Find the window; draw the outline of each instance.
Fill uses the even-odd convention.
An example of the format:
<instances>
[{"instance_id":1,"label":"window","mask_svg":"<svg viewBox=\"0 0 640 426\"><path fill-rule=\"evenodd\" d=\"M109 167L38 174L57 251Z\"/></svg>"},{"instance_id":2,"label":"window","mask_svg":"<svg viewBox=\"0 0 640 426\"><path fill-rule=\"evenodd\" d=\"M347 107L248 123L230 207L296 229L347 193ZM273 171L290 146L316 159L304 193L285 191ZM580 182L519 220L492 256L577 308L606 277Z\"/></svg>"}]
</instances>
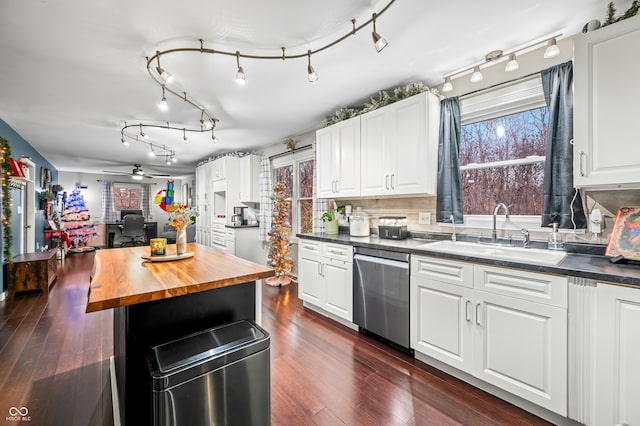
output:
<instances>
[{"instance_id":1,"label":"window","mask_svg":"<svg viewBox=\"0 0 640 426\"><path fill-rule=\"evenodd\" d=\"M313 156L313 152L310 150L302 155L277 159L273 161L274 175L273 183L280 181L284 182L286 190L285 193L286 198L290 203L290 207L288 216L289 222L292 226L292 233L308 233L312 232L313 217L313 183L315 163Z\"/></svg>"},{"instance_id":2,"label":"window","mask_svg":"<svg viewBox=\"0 0 640 426\"><path fill-rule=\"evenodd\" d=\"M134 209L142 209L141 196L141 188L139 185L119 184L114 184L114 205L116 212L120 212L121 210Z\"/></svg>"},{"instance_id":3,"label":"window","mask_svg":"<svg viewBox=\"0 0 640 426\"><path fill-rule=\"evenodd\" d=\"M548 109L545 104L539 76L465 98L461 102L462 126L459 157L463 197L464 215L491 215L497 202L502 202L509 206L510 215L541 215L545 155L548 117Z\"/></svg>"}]
</instances>

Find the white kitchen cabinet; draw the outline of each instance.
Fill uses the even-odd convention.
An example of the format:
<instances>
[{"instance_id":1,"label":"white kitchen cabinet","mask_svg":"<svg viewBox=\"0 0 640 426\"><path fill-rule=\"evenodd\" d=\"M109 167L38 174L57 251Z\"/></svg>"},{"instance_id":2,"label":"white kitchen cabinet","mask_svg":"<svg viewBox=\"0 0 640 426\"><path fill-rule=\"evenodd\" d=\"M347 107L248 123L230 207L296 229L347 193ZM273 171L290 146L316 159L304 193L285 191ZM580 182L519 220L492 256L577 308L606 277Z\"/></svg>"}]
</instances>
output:
<instances>
[{"instance_id":1,"label":"white kitchen cabinet","mask_svg":"<svg viewBox=\"0 0 640 426\"><path fill-rule=\"evenodd\" d=\"M300 240L298 268L298 290L300 299L324 311L351 322L353 318L353 284L352 247L348 246L305 240Z\"/></svg>"},{"instance_id":2,"label":"white kitchen cabinet","mask_svg":"<svg viewBox=\"0 0 640 426\"><path fill-rule=\"evenodd\" d=\"M412 255L411 285L411 342L414 350L443 362L475 377L563 416L567 413L567 278L504 268L485 266L450 260Z\"/></svg>"},{"instance_id":3,"label":"white kitchen cabinet","mask_svg":"<svg viewBox=\"0 0 640 426\"><path fill-rule=\"evenodd\" d=\"M636 84L640 67L640 55L634 54L640 44L640 17L633 17L575 38L574 81L574 184L578 187L598 189L617 188L640 188L640 144L636 125L640 112L640 85Z\"/></svg>"},{"instance_id":4,"label":"white kitchen cabinet","mask_svg":"<svg viewBox=\"0 0 640 426\"><path fill-rule=\"evenodd\" d=\"M210 164L211 171L210 172L210 180L218 180L226 178L228 156L223 156L225 157L218 158L211 162L206 164Z\"/></svg>"},{"instance_id":5,"label":"white kitchen cabinet","mask_svg":"<svg viewBox=\"0 0 640 426\"><path fill-rule=\"evenodd\" d=\"M390 196L428 194L436 194L437 154L440 103L437 97L429 92L422 93L362 115L361 122L361 196Z\"/></svg>"},{"instance_id":6,"label":"white kitchen cabinet","mask_svg":"<svg viewBox=\"0 0 640 426\"><path fill-rule=\"evenodd\" d=\"M360 196L360 117L355 117L316 131L316 171L318 178L318 198L339 198Z\"/></svg>"},{"instance_id":7,"label":"white kitchen cabinet","mask_svg":"<svg viewBox=\"0 0 640 426\"><path fill-rule=\"evenodd\" d=\"M259 192L260 157L256 155L248 155L239 159L238 163L240 175L239 179L238 198L241 203L260 203Z\"/></svg>"},{"instance_id":8,"label":"white kitchen cabinet","mask_svg":"<svg viewBox=\"0 0 640 426\"><path fill-rule=\"evenodd\" d=\"M259 227L246 227L232 228L226 227L225 250L228 253L259 264L265 264L266 262L262 248L262 244L258 241Z\"/></svg>"},{"instance_id":9,"label":"white kitchen cabinet","mask_svg":"<svg viewBox=\"0 0 640 426\"><path fill-rule=\"evenodd\" d=\"M612 425L617 424L636 425L640 424L640 363L638 359L640 352L640 290L603 283L597 283L596 293L597 297L596 347L595 405L596 403L595 425Z\"/></svg>"}]
</instances>

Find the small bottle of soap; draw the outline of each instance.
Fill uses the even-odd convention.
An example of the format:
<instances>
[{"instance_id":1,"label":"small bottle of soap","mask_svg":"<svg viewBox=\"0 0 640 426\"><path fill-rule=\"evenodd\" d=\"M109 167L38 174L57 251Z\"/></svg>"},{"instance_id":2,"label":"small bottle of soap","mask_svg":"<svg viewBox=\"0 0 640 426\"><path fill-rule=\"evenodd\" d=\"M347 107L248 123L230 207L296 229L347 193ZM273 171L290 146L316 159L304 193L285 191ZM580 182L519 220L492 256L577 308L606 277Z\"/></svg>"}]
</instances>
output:
<instances>
[{"instance_id":1,"label":"small bottle of soap","mask_svg":"<svg viewBox=\"0 0 640 426\"><path fill-rule=\"evenodd\" d=\"M548 249L553 250L564 250L564 245L563 241L562 236L558 231L558 223L552 223L553 229L551 234L550 234L548 242Z\"/></svg>"}]
</instances>

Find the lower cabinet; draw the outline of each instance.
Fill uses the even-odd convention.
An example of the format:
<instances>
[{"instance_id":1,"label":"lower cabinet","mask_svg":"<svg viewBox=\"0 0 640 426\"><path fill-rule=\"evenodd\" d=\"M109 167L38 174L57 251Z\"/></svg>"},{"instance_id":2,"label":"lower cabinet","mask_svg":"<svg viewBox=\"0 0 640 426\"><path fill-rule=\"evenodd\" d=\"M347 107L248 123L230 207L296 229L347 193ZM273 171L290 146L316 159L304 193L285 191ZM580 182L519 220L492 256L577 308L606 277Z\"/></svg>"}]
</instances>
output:
<instances>
[{"instance_id":1,"label":"lower cabinet","mask_svg":"<svg viewBox=\"0 0 640 426\"><path fill-rule=\"evenodd\" d=\"M640 364L639 360L640 350L640 290L604 283L597 283L596 293L597 297L597 318L595 338L596 356L595 365L595 400L596 406L595 425L612 425L617 424L636 425L640 424Z\"/></svg>"},{"instance_id":2,"label":"lower cabinet","mask_svg":"<svg viewBox=\"0 0 640 426\"><path fill-rule=\"evenodd\" d=\"M567 278L563 277L413 255L411 269L411 341L414 350L443 362L486 382L563 416L567 416Z\"/></svg>"},{"instance_id":3,"label":"lower cabinet","mask_svg":"<svg viewBox=\"0 0 640 426\"><path fill-rule=\"evenodd\" d=\"M304 301L338 317L351 322L353 318L353 284L352 247L348 246L301 239L299 244L298 283L299 298Z\"/></svg>"}]
</instances>

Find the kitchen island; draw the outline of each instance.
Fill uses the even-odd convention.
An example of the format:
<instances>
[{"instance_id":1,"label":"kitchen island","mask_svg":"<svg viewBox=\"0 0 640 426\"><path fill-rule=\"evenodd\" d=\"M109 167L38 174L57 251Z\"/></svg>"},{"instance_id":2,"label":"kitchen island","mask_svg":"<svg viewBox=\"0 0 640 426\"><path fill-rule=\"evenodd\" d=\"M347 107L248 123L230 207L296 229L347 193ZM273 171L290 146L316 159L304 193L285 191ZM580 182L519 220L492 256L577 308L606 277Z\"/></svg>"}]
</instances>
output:
<instances>
[{"instance_id":1,"label":"kitchen island","mask_svg":"<svg viewBox=\"0 0 640 426\"><path fill-rule=\"evenodd\" d=\"M97 251L91 276L86 313L114 308L114 352L112 362L112 378L116 379L111 388L118 391L113 403L121 424L151 425L152 403L149 370L146 359L150 347L205 329L243 319L260 322L261 289L254 281L275 275L272 269L196 243L189 243L186 250L195 254L191 258L167 262L146 262L141 257L149 255L149 247L135 247ZM167 253L175 252L175 246L169 245Z\"/></svg>"}]
</instances>

